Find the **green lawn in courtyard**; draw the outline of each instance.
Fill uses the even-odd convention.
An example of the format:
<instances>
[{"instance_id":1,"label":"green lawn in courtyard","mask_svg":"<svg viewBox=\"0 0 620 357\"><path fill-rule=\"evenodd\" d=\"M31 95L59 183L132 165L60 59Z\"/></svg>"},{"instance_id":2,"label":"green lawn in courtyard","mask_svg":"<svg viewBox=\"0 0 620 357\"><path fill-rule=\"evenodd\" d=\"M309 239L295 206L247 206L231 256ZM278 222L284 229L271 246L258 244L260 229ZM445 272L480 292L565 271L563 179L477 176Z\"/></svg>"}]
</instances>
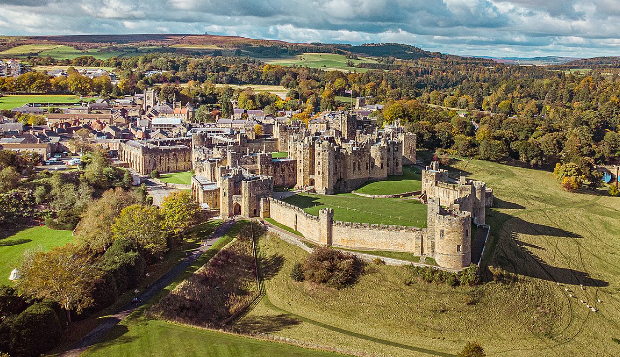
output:
<instances>
[{"instance_id":1,"label":"green lawn in courtyard","mask_svg":"<svg viewBox=\"0 0 620 357\"><path fill-rule=\"evenodd\" d=\"M274 159L278 159L287 158L288 156L288 152L273 152L272 154L272 158Z\"/></svg>"},{"instance_id":2,"label":"green lawn in courtyard","mask_svg":"<svg viewBox=\"0 0 620 357\"><path fill-rule=\"evenodd\" d=\"M11 270L19 267L26 251L36 251L40 250L47 251L56 246L62 246L73 241L72 231L63 230L54 230L50 229L45 226L39 226L20 231L6 238L0 238L0 284L5 284L9 282L8 279Z\"/></svg>"},{"instance_id":3,"label":"green lawn in courtyard","mask_svg":"<svg viewBox=\"0 0 620 357\"><path fill-rule=\"evenodd\" d=\"M189 170L185 172L171 173L165 174L161 174L159 179L163 182L165 182L175 184L180 184L189 185L191 184L191 180L192 174Z\"/></svg>"},{"instance_id":4,"label":"green lawn in courtyard","mask_svg":"<svg viewBox=\"0 0 620 357\"><path fill-rule=\"evenodd\" d=\"M31 103L41 103L45 104L50 103L67 103L71 104L80 102L80 97L73 95L8 95L0 97L0 109L10 110L14 108L23 106L24 104Z\"/></svg>"},{"instance_id":5,"label":"green lawn in courtyard","mask_svg":"<svg viewBox=\"0 0 620 357\"><path fill-rule=\"evenodd\" d=\"M403 175L401 176L396 175L392 176L388 176L387 180L366 183L361 187L355 190L357 192L372 195L388 195L397 194L421 190L421 174L418 169L408 166L403 166Z\"/></svg>"},{"instance_id":6,"label":"green lawn in courtyard","mask_svg":"<svg viewBox=\"0 0 620 357\"><path fill-rule=\"evenodd\" d=\"M427 206L416 200L410 199L386 198L371 198L358 196L351 194L325 195L309 194L298 194L287 198L284 201L304 209L307 212L317 216L320 209L327 207L334 209L334 219L338 221L377 224L412 226L423 228L426 227Z\"/></svg>"}]
</instances>

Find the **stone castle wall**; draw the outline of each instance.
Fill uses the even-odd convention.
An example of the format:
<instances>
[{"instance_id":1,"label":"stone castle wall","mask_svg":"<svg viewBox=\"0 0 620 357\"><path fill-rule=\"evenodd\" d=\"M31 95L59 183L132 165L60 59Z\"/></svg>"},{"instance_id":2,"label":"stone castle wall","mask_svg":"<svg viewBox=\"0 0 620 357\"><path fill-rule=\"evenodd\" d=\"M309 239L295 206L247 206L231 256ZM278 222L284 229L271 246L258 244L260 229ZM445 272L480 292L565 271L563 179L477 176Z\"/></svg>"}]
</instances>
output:
<instances>
[{"instance_id":1,"label":"stone castle wall","mask_svg":"<svg viewBox=\"0 0 620 357\"><path fill-rule=\"evenodd\" d=\"M279 223L287 226L303 234L305 239L314 243L352 249L373 250L385 250L411 252L416 255L423 255L423 246L427 230L414 227L375 225L357 223L333 221L333 212L322 212L319 217L309 214L300 208L272 198L263 201L263 205L268 204L270 209L262 209L266 217L270 217ZM325 233L331 230L331 235L326 237Z\"/></svg>"},{"instance_id":2,"label":"stone castle wall","mask_svg":"<svg viewBox=\"0 0 620 357\"><path fill-rule=\"evenodd\" d=\"M158 146L147 143L132 141L120 144L119 151L119 159L123 161L128 162L130 167L142 175L147 175L156 170L161 173L186 171L192 169L192 153L190 148L184 145L166 146Z\"/></svg>"}]
</instances>

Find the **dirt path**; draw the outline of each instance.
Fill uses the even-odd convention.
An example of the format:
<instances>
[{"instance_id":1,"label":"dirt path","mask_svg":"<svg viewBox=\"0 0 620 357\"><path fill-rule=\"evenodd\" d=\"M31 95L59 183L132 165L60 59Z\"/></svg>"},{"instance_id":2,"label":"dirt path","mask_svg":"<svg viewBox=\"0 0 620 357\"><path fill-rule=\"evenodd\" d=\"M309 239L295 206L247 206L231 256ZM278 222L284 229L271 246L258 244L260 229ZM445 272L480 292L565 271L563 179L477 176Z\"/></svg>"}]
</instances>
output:
<instances>
[{"instance_id":1,"label":"dirt path","mask_svg":"<svg viewBox=\"0 0 620 357\"><path fill-rule=\"evenodd\" d=\"M234 225L235 220L228 220L217 228L213 234L206 239L206 244L194 250L180 262L144 291L137 296L138 302L128 304L115 314L108 317L100 324L83 338L79 341L70 349L60 354L60 357L76 357L80 355L87 349L99 341L115 326L130 314L174 281L178 275L182 273L205 252Z\"/></svg>"}]
</instances>

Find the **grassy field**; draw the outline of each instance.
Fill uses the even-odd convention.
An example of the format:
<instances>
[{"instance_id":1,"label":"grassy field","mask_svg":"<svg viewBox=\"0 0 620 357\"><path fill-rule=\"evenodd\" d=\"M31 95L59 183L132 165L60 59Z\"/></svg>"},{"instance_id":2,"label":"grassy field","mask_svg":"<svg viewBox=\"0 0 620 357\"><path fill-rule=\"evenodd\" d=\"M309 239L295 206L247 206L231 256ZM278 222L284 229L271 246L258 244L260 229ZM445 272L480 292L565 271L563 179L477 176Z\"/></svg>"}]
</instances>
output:
<instances>
[{"instance_id":1,"label":"grassy field","mask_svg":"<svg viewBox=\"0 0 620 357\"><path fill-rule=\"evenodd\" d=\"M367 183L355 191L360 193L374 195L389 195L417 191L421 190L421 174L419 170L406 166L403 169L403 176L388 176L388 180Z\"/></svg>"},{"instance_id":2,"label":"grassy field","mask_svg":"<svg viewBox=\"0 0 620 357\"><path fill-rule=\"evenodd\" d=\"M192 175L190 171L185 171L187 172L170 173L166 174L161 174L159 180L165 182L174 184L178 184L191 185L191 179Z\"/></svg>"},{"instance_id":3,"label":"grassy field","mask_svg":"<svg viewBox=\"0 0 620 357\"><path fill-rule=\"evenodd\" d=\"M363 63L378 63L374 60L369 58L354 60L347 59L344 55L321 53L305 53L301 55L298 55L293 58L269 59L264 62L271 64L276 64L284 66L306 66L310 68L320 68L326 70L338 70L362 72L368 71L370 69L351 67L347 66L347 62L351 60L354 64Z\"/></svg>"},{"instance_id":4,"label":"grassy field","mask_svg":"<svg viewBox=\"0 0 620 357\"><path fill-rule=\"evenodd\" d=\"M334 219L339 221L393 225L413 226L422 228L426 226L427 207L418 201L409 199L385 198L378 198L374 199L350 194L327 195L305 194L298 194L285 199L284 201L302 208L307 212L317 216L320 209L327 207L334 209Z\"/></svg>"},{"instance_id":5,"label":"grassy field","mask_svg":"<svg viewBox=\"0 0 620 357\"><path fill-rule=\"evenodd\" d=\"M204 330L191 327L173 324L157 320L149 320L141 316L131 319L114 328L108 336L106 342L99 343L82 355L87 357L106 356L159 356L166 357L175 356L252 357L294 356L305 357L334 357L342 356L334 353L317 351L294 346L248 338L236 335Z\"/></svg>"},{"instance_id":6,"label":"grassy field","mask_svg":"<svg viewBox=\"0 0 620 357\"><path fill-rule=\"evenodd\" d=\"M0 109L10 110L14 108L23 106L24 104L31 103L68 103L68 104L80 102L80 98L73 95L8 95L6 96L0 97Z\"/></svg>"},{"instance_id":7,"label":"grassy field","mask_svg":"<svg viewBox=\"0 0 620 357\"><path fill-rule=\"evenodd\" d=\"M252 88L256 92L271 93L277 95L281 98L286 98L288 91L285 87L277 85L261 85L251 84L245 85L223 84L216 84L216 87L223 87L227 86L236 89L241 89Z\"/></svg>"},{"instance_id":8,"label":"grassy field","mask_svg":"<svg viewBox=\"0 0 620 357\"><path fill-rule=\"evenodd\" d=\"M454 167L470 177L484 181L495 190L496 206L486 215L492 231L485 261L517 276L517 282L490 282L477 287L451 287L417 282L408 285L407 268L370 265L366 275L352 288L334 290L293 282L289 275L294 263L303 260L305 251L274 238L262 239L260 252L267 257L278 255L284 258L282 270L266 282L267 296L254 310L238 323L238 327L259 330L276 316L287 315L293 322L272 330L273 334L294 339L386 356L455 355L467 341L479 340L489 356L563 356L576 354L610 356L620 355L620 266L617 262L620 246L620 199L590 192L570 193L563 191L551 173L480 161L456 162ZM592 312L586 305L594 307L599 311Z\"/></svg>"},{"instance_id":9,"label":"grassy field","mask_svg":"<svg viewBox=\"0 0 620 357\"><path fill-rule=\"evenodd\" d=\"M73 240L72 232L63 230L53 230L43 226L26 229L8 237L0 240L0 284L8 283L8 278L11 270L19 267L26 251L36 251L40 250L47 251L53 247L65 245Z\"/></svg>"},{"instance_id":10,"label":"grassy field","mask_svg":"<svg viewBox=\"0 0 620 357\"><path fill-rule=\"evenodd\" d=\"M272 158L276 159L287 158L288 156L288 152L273 152L272 154Z\"/></svg>"},{"instance_id":11,"label":"grassy field","mask_svg":"<svg viewBox=\"0 0 620 357\"><path fill-rule=\"evenodd\" d=\"M617 218L620 208L620 199L583 193L579 194L563 192L550 173L511 167L493 163L473 161L454 165L474 178L484 180L495 191L498 207L490 211L487 222L493 227L490 263L517 275L517 283L490 283L477 287L450 287L416 282L410 285L404 283L407 279L406 268L373 265L354 288L337 291L294 282L288 277L293 264L302 260L306 253L275 238L263 239L260 250L265 256L280 255L286 260L278 275L267 281L267 297L238 324L261 328L255 321L266 321L283 314L296 321L272 333L285 337L388 356L455 355L469 339L480 341L489 355L516 356L561 356L574 354L577 350L582 355L619 355L620 322L620 266L615 263L620 245L620 229ZM597 307L596 314L587 308L586 304Z\"/></svg>"},{"instance_id":12,"label":"grassy field","mask_svg":"<svg viewBox=\"0 0 620 357\"><path fill-rule=\"evenodd\" d=\"M115 51L111 51L104 48L83 51L66 45L48 44L30 44L28 45L22 45L14 47L0 53L0 56L23 57L32 56L47 57L51 57L55 59L72 59L83 56L92 56L98 59L106 59L123 55L126 53Z\"/></svg>"}]
</instances>

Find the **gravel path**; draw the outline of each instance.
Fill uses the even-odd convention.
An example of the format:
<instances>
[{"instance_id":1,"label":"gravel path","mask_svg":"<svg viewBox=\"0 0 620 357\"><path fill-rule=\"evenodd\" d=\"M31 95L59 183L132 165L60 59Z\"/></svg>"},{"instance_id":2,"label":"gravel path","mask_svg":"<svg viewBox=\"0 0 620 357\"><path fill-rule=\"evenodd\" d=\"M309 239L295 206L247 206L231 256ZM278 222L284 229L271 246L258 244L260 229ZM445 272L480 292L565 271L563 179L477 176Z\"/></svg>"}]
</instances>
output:
<instances>
[{"instance_id":1,"label":"gravel path","mask_svg":"<svg viewBox=\"0 0 620 357\"><path fill-rule=\"evenodd\" d=\"M195 249L158 280L137 296L139 302L127 304L115 314L109 316L105 320L78 342L70 349L61 354L60 357L76 357L80 355L87 349L99 341L115 326L130 314L174 281L178 275L183 272L206 251L221 237L227 233L234 224L236 220L228 220L218 227L212 235L206 240L206 244Z\"/></svg>"}]
</instances>

